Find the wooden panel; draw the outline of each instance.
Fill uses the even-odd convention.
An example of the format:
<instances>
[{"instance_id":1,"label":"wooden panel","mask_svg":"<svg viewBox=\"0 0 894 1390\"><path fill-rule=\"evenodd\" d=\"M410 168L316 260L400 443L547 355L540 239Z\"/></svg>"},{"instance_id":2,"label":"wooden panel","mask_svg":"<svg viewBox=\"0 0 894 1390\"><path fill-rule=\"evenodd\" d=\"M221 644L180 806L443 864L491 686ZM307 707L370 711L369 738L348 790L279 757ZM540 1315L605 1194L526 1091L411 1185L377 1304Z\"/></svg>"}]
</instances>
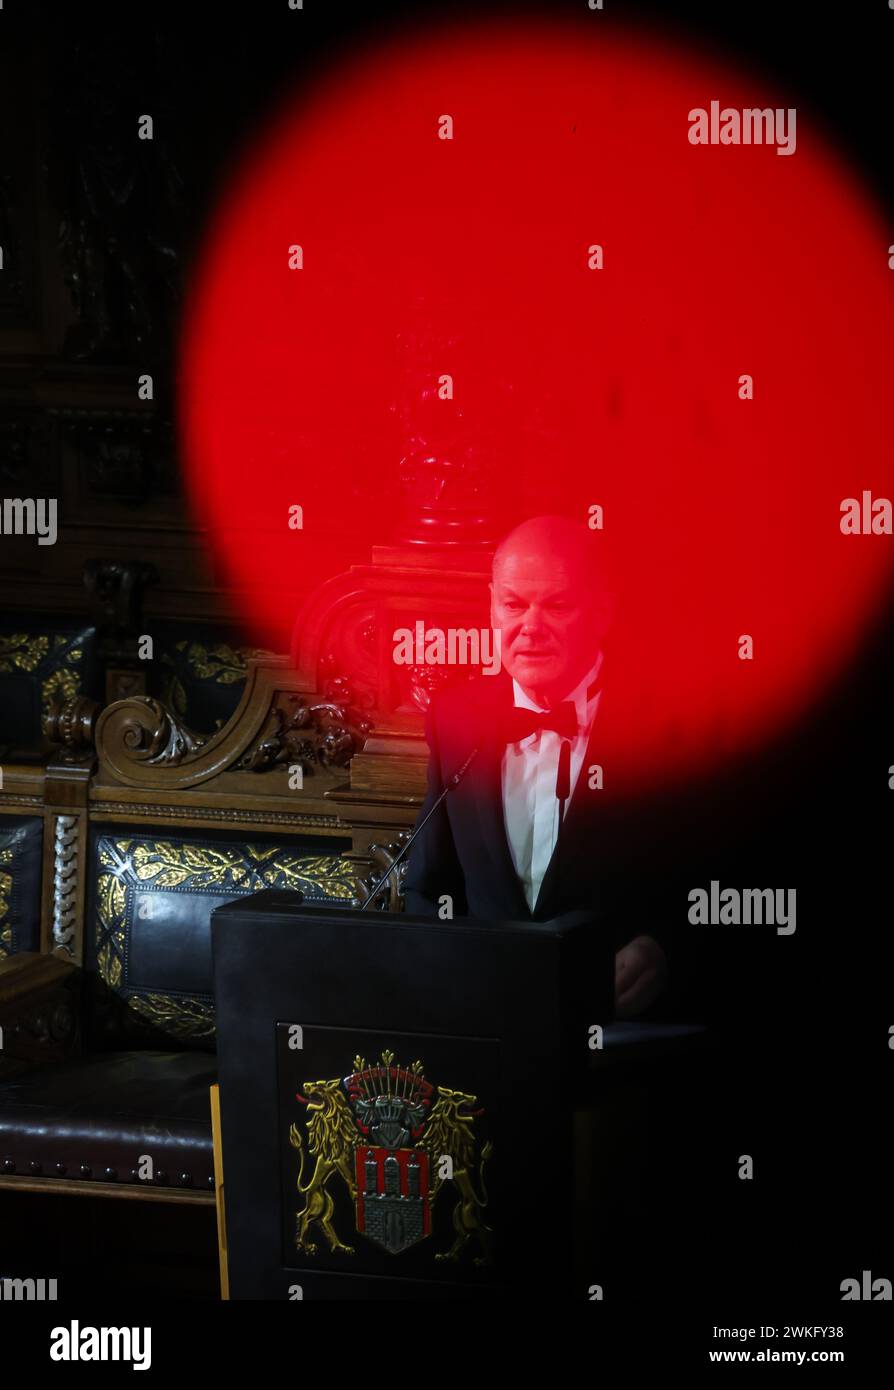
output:
<instances>
[{"instance_id":1,"label":"wooden panel","mask_svg":"<svg viewBox=\"0 0 894 1390\"><path fill-rule=\"evenodd\" d=\"M229 1299L228 1262L222 1152L222 1141L219 1084L216 1083L209 1088L211 1109L217 1224L219 1264L220 1269L221 1299L225 1301Z\"/></svg>"},{"instance_id":2,"label":"wooden panel","mask_svg":"<svg viewBox=\"0 0 894 1390\"><path fill-rule=\"evenodd\" d=\"M216 1198L212 1192L192 1192L185 1190L169 1190L98 1182L89 1180L38 1178L11 1176L0 1176L0 1189L10 1189L66 1195L198 1206L212 1206Z\"/></svg>"}]
</instances>

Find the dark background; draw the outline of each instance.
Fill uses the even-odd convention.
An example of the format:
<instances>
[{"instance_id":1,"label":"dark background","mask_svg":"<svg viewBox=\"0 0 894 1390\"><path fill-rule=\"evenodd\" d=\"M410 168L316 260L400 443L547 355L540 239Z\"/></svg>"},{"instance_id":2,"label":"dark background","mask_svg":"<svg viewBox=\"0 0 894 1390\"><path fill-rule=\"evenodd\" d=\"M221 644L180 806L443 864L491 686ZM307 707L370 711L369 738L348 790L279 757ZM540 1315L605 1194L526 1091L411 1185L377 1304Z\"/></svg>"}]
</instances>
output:
<instances>
[{"instance_id":1,"label":"dark background","mask_svg":"<svg viewBox=\"0 0 894 1390\"><path fill-rule=\"evenodd\" d=\"M174 423L173 351L182 302L207 218L246 142L281 97L344 52L423 19L422 5L312 3L298 16L281 0L255 0L251 6L6 2L0 18L0 242L20 249L19 270L0 279L0 473L7 496L28 477L33 495L57 495L66 518L65 544L44 548L5 539L0 574L3 615L80 613L83 608L82 564L95 555L147 560L159 571L145 598L147 619L177 618L238 630L180 489ZM798 931L792 938L709 927L693 942L699 1005L731 1043L729 1058L711 1082L716 1103L702 1168L680 1164L675 1116L692 1118L693 1093L664 1093L667 1127L656 1126L649 1149L652 1177L673 1172L680 1200L661 1207L628 1246L630 1270L654 1262L656 1287L676 1276L697 1295L721 1283L759 1317L763 1299L793 1292L820 1299L828 1322L841 1280L866 1270L894 1280L886 1133L891 1110L892 936L891 852L894 679L894 608L867 644L864 660L792 736L675 806L667 849L691 885L772 885L798 888ZM892 197L890 78L894 16L882 0L839 8L755 0L744 6L607 2L608 12L591 16L593 25L625 21L726 52L791 93L787 103L812 109L891 215ZM364 539L336 497L330 528L340 570L363 554ZM156 373L156 403L150 412L134 410L133 365ZM116 134L143 109L156 115L156 139L144 145ZM524 10L579 14L585 4L497 5L508 27ZM756 1181L739 1182L735 1163L742 1152L755 1156ZM324 576L296 575L295 604ZM485 6L455 4L449 15L481 14ZM70 291L74 273L81 277L80 305Z\"/></svg>"}]
</instances>

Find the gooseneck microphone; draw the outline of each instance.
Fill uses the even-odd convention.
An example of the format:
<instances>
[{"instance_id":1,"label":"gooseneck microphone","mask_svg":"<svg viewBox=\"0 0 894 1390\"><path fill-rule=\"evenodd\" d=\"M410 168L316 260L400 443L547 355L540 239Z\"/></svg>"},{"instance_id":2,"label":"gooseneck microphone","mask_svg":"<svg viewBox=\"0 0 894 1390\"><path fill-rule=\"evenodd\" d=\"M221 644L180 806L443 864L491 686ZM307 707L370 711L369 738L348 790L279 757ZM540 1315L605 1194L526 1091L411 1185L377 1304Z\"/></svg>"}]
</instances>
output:
<instances>
[{"instance_id":1,"label":"gooseneck microphone","mask_svg":"<svg viewBox=\"0 0 894 1390\"><path fill-rule=\"evenodd\" d=\"M557 769L556 786L556 794L559 804L559 827L563 824L565 809L565 804L570 794L570 780L571 746L570 742L563 738L560 747L560 751Z\"/></svg>"},{"instance_id":2,"label":"gooseneck microphone","mask_svg":"<svg viewBox=\"0 0 894 1390\"><path fill-rule=\"evenodd\" d=\"M461 782L479 751L476 747L461 766L446 782L441 792L423 819L415 828L390 865L386 873L377 880L361 906L361 910L368 908L375 898L383 890L383 885L394 869L399 865L409 852L417 838L449 792Z\"/></svg>"}]
</instances>

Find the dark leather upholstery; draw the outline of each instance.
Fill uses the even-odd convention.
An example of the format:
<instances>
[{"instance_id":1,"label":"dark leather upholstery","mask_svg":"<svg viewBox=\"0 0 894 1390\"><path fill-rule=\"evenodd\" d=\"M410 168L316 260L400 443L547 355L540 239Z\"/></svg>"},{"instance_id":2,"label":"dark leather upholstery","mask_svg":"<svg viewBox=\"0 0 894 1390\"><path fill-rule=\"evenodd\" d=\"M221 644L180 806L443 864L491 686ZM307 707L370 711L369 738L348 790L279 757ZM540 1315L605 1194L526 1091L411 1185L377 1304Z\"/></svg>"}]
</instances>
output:
<instances>
[{"instance_id":1,"label":"dark leather upholstery","mask_svg":"<svg viewBox=\"0 0 894 1390\"><path fill-rule=\"evenodd\" d=\"M40 902L43 832L43 824L41 818L1 817L0 822L0 960L20 951L38 951L40 936Z\"/></svg>"},{"instance_id":2,"label":"dark leather upholstery","mask_svg":"<svg viewBox=\"0 0 894 1390\"><path fill-rule=\"evenodd\" d=\"M214 1012L212 992L210 920L213 908L266 887L297 889L310 901L350 903L355 890L352 866L337 853L320 855L318 843L253 841L226 832L152 835L125 830L109 831L95 828L91 836L86 951L85 1035L93 1047L214 1048Z\"/></svg>"},{"instance_id":3,"label":"dark leather upholstery","mask_svg":"<svg viewBox=\"0 0 894 1390\"><path fill-rule=\"evenodd\" d=\"M202 632L179 624L170 628L160 625L156 632L156 659L152 677L152 690L196 732L208 734L227 723L237 707L244 691L248 659L262 650L241 645L237 636L209 628Z\"/></svg>"},{"instance_id":4,"label":"dark leather upholstery","mask_svg":"<svg viewBox=\"0 0 894 1390\"><path fill-rule=\"evenodd\" d=\"M86 1055L0 1083L0 1173L117 1183L145 1182L133 1174L142 1155L153 1158L156 1186L208 1188L213 1171L208 1088L216 1079L215 1028L209 921L214 907L265 886L298 888L312 901L350 903L355 891L352 866L337 853L343 846L330 841L331 853L320 854L319 841L252 841L225 831L181 835L92 827L88 854L87 911L81 1018ZM40 893L40 838L31 847L35 866L31 898L37 913Z\"/></svg>"},{"instance_id":5,"label":"dark leather upholstery","mask_svg":"<svg viewBox=\"0 0 894 1390\"><path fill-rule=\"evenodd\" d=\"M213 1187L213 1164L210 1119L209 1087L217 1080L216 1057L204 1053L145 1051L88 1054L63 1065L40 1069L0 1086L0 1172L205 1190ZM140 1158L147 1155L154 1161L153 1182L135 1176Z\"/></svg>"},{"instance_id":6,"label":"dark leather upholstery","mask_svg":"<svg viewBox=\"0 0 894 1390\"><path fill-rule=\"evenodd\" d=\"M94 627L61 624L56 620L29 619L24 630L21 619L0 618L0 708L4 712L0 733L0 758L10 751L38 748L42 745L41 719L55 694L69 699L78 694L97 695L96 631Z\"/></svg>"}]
</instances>

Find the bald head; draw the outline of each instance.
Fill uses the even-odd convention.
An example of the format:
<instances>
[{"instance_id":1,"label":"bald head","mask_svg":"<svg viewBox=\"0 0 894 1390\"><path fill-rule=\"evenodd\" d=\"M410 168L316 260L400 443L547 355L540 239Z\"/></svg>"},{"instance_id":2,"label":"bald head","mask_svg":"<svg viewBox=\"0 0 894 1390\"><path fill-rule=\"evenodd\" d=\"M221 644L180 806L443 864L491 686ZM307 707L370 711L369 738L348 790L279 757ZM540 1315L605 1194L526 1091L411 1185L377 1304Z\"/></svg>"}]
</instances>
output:
<instances>
[{"instance_id":1,"label":"bald head","mask_svg":"<svg viewBox=\"0 0 894 1390\"><path fill-rule=\"evenodd\" d=\"M540 516L524 522L503 539L494 554L491 590L491 624L501 632L502 665L537 704L550 706L568 697L595 661L610 620L611 598L607 591L602 563L593 536L583 524L558 516Z\"/></svg>"},{"instance_id":2,"label":"bald head","mask_svg":"<svg viewBox=\"0 0 894 1390\"><path fill-rule=\"evenodd\" d=\"M494 575L506 564L520 563L524 565L534 563L547 556L554 557L561 562L570 574L576 574L587 587L596 584L605 585L601 556L592 534L582 523L557 515L544 515L529 519L512 530L499 544L494 554L492 567Z\"/></svg>"}]
</instances>

